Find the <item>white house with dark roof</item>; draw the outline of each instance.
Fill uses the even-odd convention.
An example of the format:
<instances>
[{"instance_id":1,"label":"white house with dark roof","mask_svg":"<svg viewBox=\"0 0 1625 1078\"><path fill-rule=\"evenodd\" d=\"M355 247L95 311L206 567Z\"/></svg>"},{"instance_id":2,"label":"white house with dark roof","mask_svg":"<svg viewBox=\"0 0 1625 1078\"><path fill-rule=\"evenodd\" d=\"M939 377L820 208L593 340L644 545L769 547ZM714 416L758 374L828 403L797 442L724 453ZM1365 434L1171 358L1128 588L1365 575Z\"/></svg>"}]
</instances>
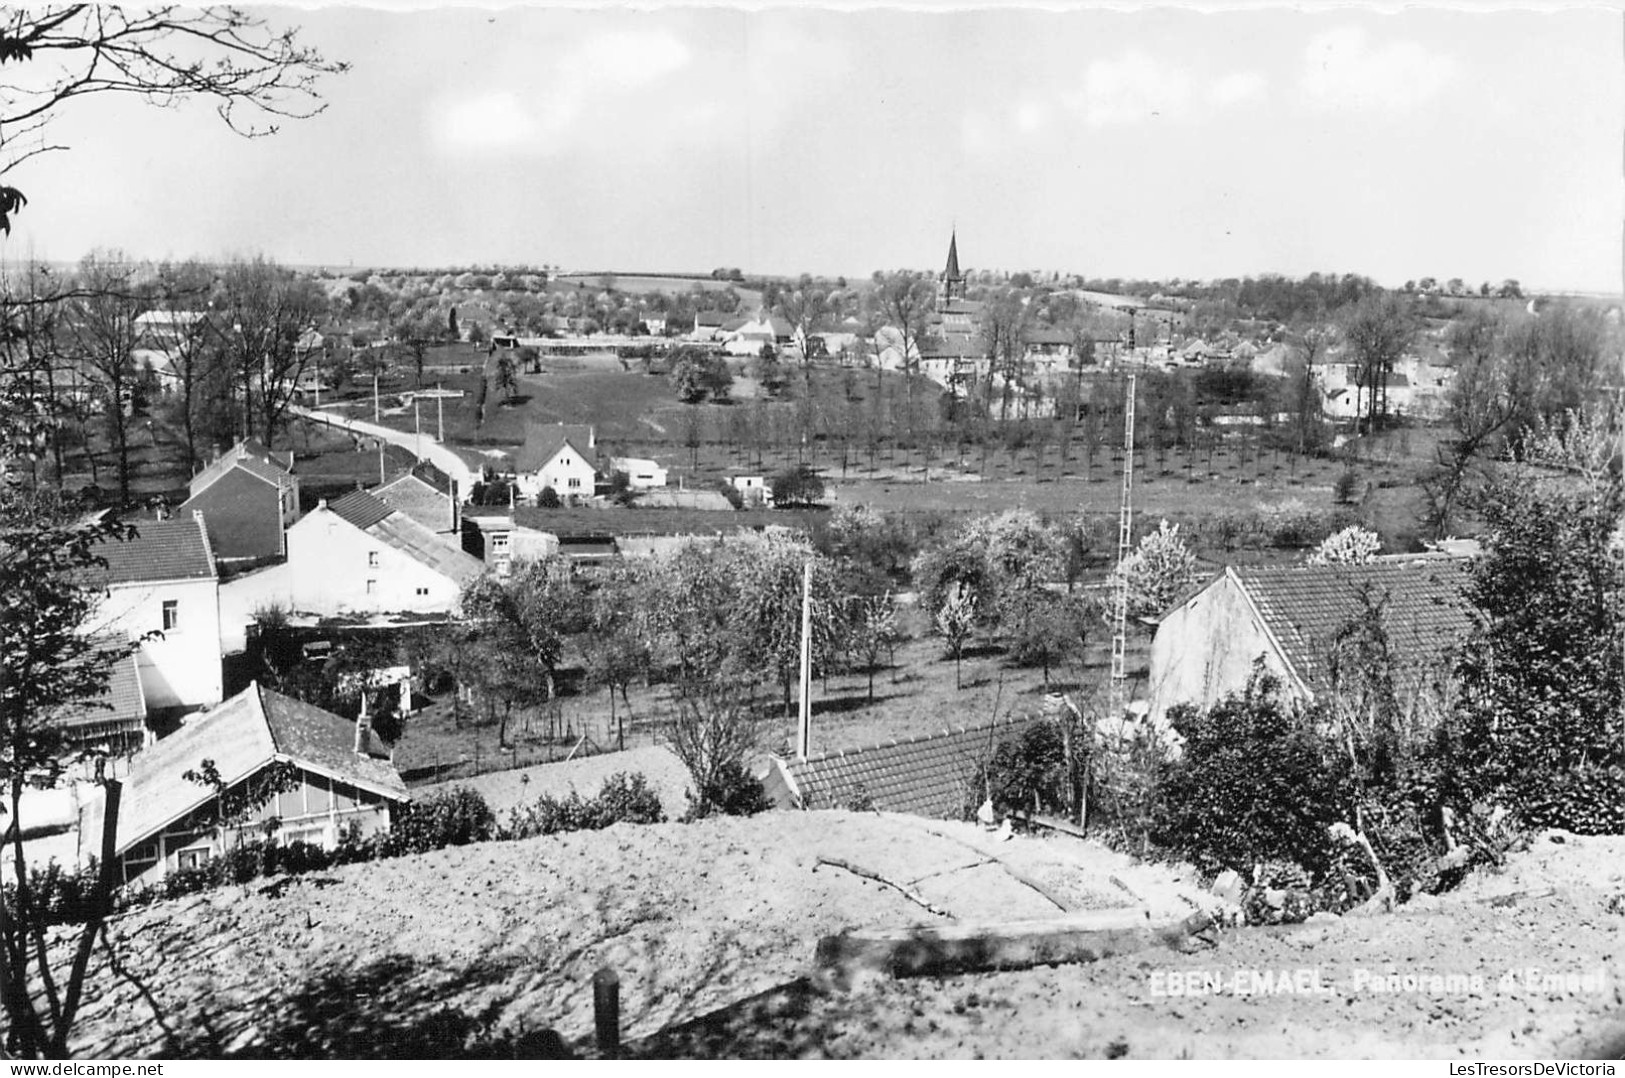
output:
<instances>
[{"instance_id":1,"label":"white house with dark roof","mask_svg":"<svg viewBox=\"0 0 1625 1078\"><path fill-rule=\"evenodd\" d=\"M441 536L367 492L357 491L330 502L323 502L288 531L286 572L287 606L294 611L325 616L354 613L396 613L446 614L455 610L463 588L481 574L484 565L460 549L460 536Z\"/></svg>"},{"instance_id":2,"label":"white house with dark roof","mask_svg":"<svg viewBox=\"0 0 1625 1078\"><path fill-rule=\"evenodd\" d=\"M99 543L94 552L107 563L94 574L105 595L84 628L87 633L141 642L136 654L136 668L145 710L150 713L187 711L216 704L223 698L220 635L219 577L207 530L200 515L136 523L136 535L127 541Z\"/></svg>"},{"instance_id":3,"label":"white house with dark roof","mask_svg":"<svg viewBox=\"0 0 1625 1078\"><path fill-rule=\"evenodd\" d=\"M1472 559L1442 554L1384 556L1367 563L1268 567L1231 567L1160 616L1152 644L1149 689L1152 721L1159 722L1171 707L1184 702L1205 707L1245 687L1257 661L1278 678L1287 697L1308 702L1333 690L1329 659L1340 635L1371 610L1378 611L1396 661L1398 686L1403 693L1426 687L1427 679L1448 670L1451 657L1476 625L1476 614L1465 593L1471 574Z\"/></svg>"},{"instance_id":4,"label":"white house with dark roof","mask_svg":"<svg viewBox=\"0 0 1625 1078\"><path fill-rule=\"evenodd\" d=\"M331 849L351 826L365 834L388 829L391 809L411 799L397 770L366 727L316 707L253 685L134 756L124 782L114 844L124 882L151 882L175 871L192 868L220 855L240 838L263 837L268 828L283 845L298 841ZM212 761L228 793L241 791L279 765L291 774L290 786L253 810L246 819L221 822L217 789L184 778L186 771L198 771L205 759ZM105 807L99 787L81 804L78 833L81 865L101 851Z\"/></svg>"},{"instance_id":5,"label":"white house with dark roof","mask_svg":"<svg viewBox=\"0 0 1625 1078\"><path fill-rule=\"evenodd\" d=\"M513 454L513 468L519 492L533 499L545 488L551 487L562 501L577 501L589 498L594 494L598 460L594 427L589 426L558 424L552 426L534 425L527 430L527 442Z\"/></svg>"}]
</instances>

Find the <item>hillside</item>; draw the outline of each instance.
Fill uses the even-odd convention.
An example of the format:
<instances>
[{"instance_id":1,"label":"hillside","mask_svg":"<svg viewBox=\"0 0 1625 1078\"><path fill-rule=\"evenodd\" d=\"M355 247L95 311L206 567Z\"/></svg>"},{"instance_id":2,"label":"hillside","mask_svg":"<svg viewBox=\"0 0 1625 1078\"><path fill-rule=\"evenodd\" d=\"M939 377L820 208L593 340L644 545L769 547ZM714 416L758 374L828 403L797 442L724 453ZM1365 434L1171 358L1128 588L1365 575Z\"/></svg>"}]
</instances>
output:
<instances>
[{"instance_id":1,"label":"hillside","mask_svg":"<svg viewBox=\"0 0 1625 1078\"><path fill-rule=\"evenodd\" d=\"M1180 873L1135 863L1095 844L1021 837L1002 844L972 826L888 815L818 812L648 826L479 846L236 887L128 913L109 927L110 950L100 947L75 1054L323 1057L448 1055L551 1028L578 1052L590 1048L592 973L607 963L622 975L622 1025L634 1054L886 1056L1103 1056L1576 1055L1617 1046L1625 957L1619 947L1622 914L1607 901L1625 886L1625 840L1546 836L1502 874L1477 877L1460 893L1377 920L1351 918L1288 929L1226 931L1211 952L1144 951L1087 965L911 982L873 982L844 991L804 983L818 937L852 925L906 925L934 918L895 892L815 861L821 855L882 868L965 921L1052 917L1055 908L999 863L1033 877L1077 909L1145 904L1160 920L1210 900ZM1317 969L1331 995L1168 997L1151 991L1153 972ZM1474 995L1379 994L1351 989L1359 971L1489 974L1490 989ZM1603 991L1495 986L1501 972L1602 973Z\"/></svg>"}]
</instances>

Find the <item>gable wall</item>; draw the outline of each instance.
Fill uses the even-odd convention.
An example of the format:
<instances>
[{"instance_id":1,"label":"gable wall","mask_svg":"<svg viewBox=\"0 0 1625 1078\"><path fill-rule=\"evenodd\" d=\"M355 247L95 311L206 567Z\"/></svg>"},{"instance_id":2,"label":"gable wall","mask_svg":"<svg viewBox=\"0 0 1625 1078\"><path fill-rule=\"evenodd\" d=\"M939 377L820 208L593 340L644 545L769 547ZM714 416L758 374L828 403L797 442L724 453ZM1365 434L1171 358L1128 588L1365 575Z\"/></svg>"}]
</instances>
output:
<instances>
[{"instance_id":1,"label":"gable wall","mask_svg":"<svg viewBox=\"0 0 1625 1078\"><path fill-rule=\"evenodd\" d=\"M1160 726L1169 708L1178 703L1194 703L1204 707L1246 686L1255 660L1263 655L1267 667L1282 679L1283 687L1290 690L1292 683L1289 673L1251 609L1240 587L1227 573L1168 616L1160 623L1153 638L1148 691L1152 722Z\"/></svg>"}]
</instances>

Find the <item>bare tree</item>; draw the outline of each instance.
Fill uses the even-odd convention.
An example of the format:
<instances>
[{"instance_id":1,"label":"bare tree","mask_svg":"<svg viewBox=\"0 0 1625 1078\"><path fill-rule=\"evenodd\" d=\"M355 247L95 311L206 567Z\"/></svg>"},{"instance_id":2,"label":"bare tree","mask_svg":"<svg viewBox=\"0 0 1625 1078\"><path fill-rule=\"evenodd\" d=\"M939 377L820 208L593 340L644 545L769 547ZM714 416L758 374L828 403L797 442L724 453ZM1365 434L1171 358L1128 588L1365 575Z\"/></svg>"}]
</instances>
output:
<instances>
[{"instance_id":1,"label":"bare tree","mask_svg":"<svg viewBox=\"0 0 1625 1078\"><path fill-rule=\"evenodd\" d=\"M1394 294L1374 292L1344 310L1341 321L1343 336L1352 352L1357 368L1357 392L1361 386L1366 390L1367 432L1374 431L1377 417L1387 413L1387 384L1396 364L1412 340L1414 327L1409 314Z\"/></svg>"},{"instance_id":2,"label":"bare tree","mask_svg":"<svg viewBox=\"0 0 1625 1078\"><path fill-rule=\"evenodd\" d=\"M908 414L913 412L913 375L917 373L920 353L926 337L935 303L935 288L927 275L907 270L890 273L877 272L874 278L875 287L871 297L878 323L894 330L898 338L901 357L900 366L904 373Z\"/></svg>"},{"instance_id":3,"label":"bare tree","mask_svg":"<svg viewBox=\"0 0 1625 1078\"><path fill-rule=\"evenodd\" d=\"M72 358L95 379L116 460L121 505L130 502L130 434L138 377L134 355L139 337L137 319L151 304L150 293L141 279L141 269L119 252L92 252L81 261L76 278L77 295L69 306L68 321Z\"/></svg>"},{"instance_id":4,"label":"bare tree","mask_svg":"<svg viewBox=\"0 0 1625 1078\"><path fill-rule=\"evenodd\" d=\"M310 353L300 345L300 339L326 310L325 295L317 284L261 257L250 261L237 261L226 267L221 276L219 334L226 355L230 357L244 407L244 436L255 437L256 427L270 446L308 362Z\"/></svg>"}]
</instances>

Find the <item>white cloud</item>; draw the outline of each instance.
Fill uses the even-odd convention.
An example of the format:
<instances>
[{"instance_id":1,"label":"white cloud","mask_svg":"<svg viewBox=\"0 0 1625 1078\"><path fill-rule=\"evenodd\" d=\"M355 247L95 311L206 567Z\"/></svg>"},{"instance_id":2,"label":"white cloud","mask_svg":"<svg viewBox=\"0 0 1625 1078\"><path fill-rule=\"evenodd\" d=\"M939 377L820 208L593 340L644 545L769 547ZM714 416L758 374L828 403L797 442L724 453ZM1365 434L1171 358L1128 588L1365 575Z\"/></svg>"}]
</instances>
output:
<instances>
[{"instance_id":1,"label":"white cloud","mask_svg":"<svg viewBox=\"0 0 1625 1078\"><path fill-rule=\"evenodd\" d=\"M431 140L445 152L544 153L557 150L581 130L583 116L619 106L631 96L687 67L692 57L686 44L665 32L611 32L588 38L564 49L551 69L533 69L516 74L510 85L489 87L472 92L460 89L442 95L429 109L427 120Z\"/></svg>"},{"instance_id":2,"label":"white cloud","mask_svg":"<svg viewBox=\"0 0 1625 1078\"><path fill-rule=\"evenodd\" d=\"M1012 120L1016 128L1025 133L1035 132L1047 125L1050 117L1049 107L1041 101L1030 99L1020 102L1013 112Z\"/></svg>"},{"instance_id":3,"label":"white cloud","mask_svg":"<svg viewBox=\"0 0 1625 1078\"><path fill-rule=\"evenodd\" d=\"M1264 95L1268 83L1264 75L1255 71L1227 73L1210 85L1207 95L1209 103L1216 108L1224 108L1261 99Z\"/></svg>"},{"instance_id":4,"label":"white cloud","mask_svg":"<svg viewBox=\"0 0 1625 1078\"><path fill-rule=\"evenodd\" d=\"M539 125L512 92L493 91L441 103L432 121L439 143L446 148L455 151L502 151L524 147L534 141Z\"/></svg>"},{"instance_id":5,"label":"white cloud","mask_svg":"<svg viewBox=\"0 0 1625 1078\"><path fill-rule=\"evenodd\" d=\"M1176 66L1138 50L1130 50L1117 59L1094 61L1086 71L1081 101L1074 97L1073 103L1081 106L1086 122L1092 126L1137 122L1156 116L1167 118L1184 114L1191 95L1191 78Z\"/></svg>"},{"instance_id":6,"label":"white cloud","mask_svg":"<svg viewBox=\"0 0 1625 1078\"><path fill-rule=\"evenodd\" d=\"M1399 40L1376 46L1371 45L1363 28L1345 27L1323 33L1312 39L1306 50L1301 88L1306 99L1322 107L1389 110L1396 111L1419 106L1437 95L1456 75L1457 63L1452 55L1433 53L1415 41Z\"/></svg>"}]
</instances>

